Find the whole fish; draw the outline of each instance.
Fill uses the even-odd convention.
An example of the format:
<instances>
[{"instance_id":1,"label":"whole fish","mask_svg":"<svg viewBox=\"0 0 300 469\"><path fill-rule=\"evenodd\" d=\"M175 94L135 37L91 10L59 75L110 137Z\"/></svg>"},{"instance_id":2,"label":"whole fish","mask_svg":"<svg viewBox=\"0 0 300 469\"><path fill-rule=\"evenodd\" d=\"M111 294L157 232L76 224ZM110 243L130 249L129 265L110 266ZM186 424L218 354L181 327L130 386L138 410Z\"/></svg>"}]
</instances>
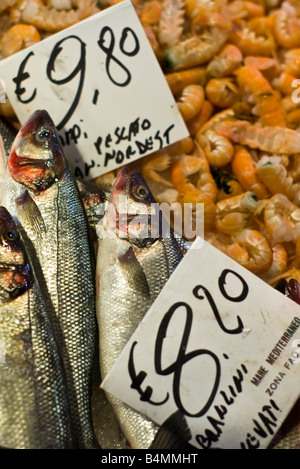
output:
<instances>
[{"instance_id":1,"label":"whole fish","mask_svg":"<svg viewBox=\"0 0 300 469\"><path fill-rule=\"evenodd\" d=\"M72 421L78 448L99 448L98 442L95 437L91 415L90 397L94 368L97 363L97 328L95 304L95 272L93 247L89 235L89 228L77 185L61 147L55 126L49 114L44 110L35 112L21 128L13 143L7 165L8 172L3 203L11 212L18 222L32 263L39 280L46 303L47 309L63 361Z\"/></svg>"},{"instance_id":2,"label":"whole fish","mask_svg":"<svg viewBox=\"0 0 300 469\"><path fill-rule=\"evenodd\" d=\"M114 184L104 217L101 224L97 229L99 240L97 263L96 299L99 330L100 364L102 379L108 373L119 356L125 345L160 292L166 282L181 260L185 251L180 242L169 228L164 233L161 227L158 206L142 176L136 171L129 172L125 166L119 173ZM106 393L118 419L122 432L132 448L143 449L150 447L159 429L157 425L116 398Z\"/></svg>"},{"instance_id":3,"label":"whole fish","mask_svg":"<svg viewBox=\"0 0 300 469\"><path fill-rule=\"evenodd\" d=\"M67 399L65 381L61 361L39 286L28 262L25 249L13 219L4 207L0 207L0 369L0 447L15 449L53 449L72 448L74 444Z\"/></svg>"}]
</instances>

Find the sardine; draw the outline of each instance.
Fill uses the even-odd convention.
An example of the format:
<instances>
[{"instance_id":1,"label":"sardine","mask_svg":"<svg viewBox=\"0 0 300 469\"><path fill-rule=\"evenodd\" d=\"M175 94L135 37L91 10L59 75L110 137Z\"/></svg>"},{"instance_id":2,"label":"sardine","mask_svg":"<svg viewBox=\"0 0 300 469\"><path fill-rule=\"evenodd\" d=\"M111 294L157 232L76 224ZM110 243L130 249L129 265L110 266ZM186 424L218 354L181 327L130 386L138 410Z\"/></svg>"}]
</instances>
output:
<instances>
[{"instance_id":1,"label":"sardine","mask_svg":"<svg viewBox=\"0 0 300 469\"><path fill-rule=\"evenodd\" d=\"M8 178L3 203L12 213L19 225L33 266L38 276L46 304L47 309L62 358L66 377L71 416L78 448L99 448L98 442L95 437L91 415L91 406L90 399L93 373L97 358L97 327L95 305L95 270L93 266L94 255L86 216L76 183L59 142L58 135L52 120L46 111L36 111L21 128L13 143L7 165L10 178Z\"/></svg>"},{"instance_id":2,"label":"sardine","mask_svg":"<svg viewBox=\"0 0 300 469\"><path fill-rule=\"evenodd\" d=\"M0 207L0 367L0 447L14 449L51 449L74 448L74 443L67 399L66 387L61 358L52 331L41 292L34 274L29 264L25 249L14 221L4 207Z\"/></svg>"},{"instance_id":3,"label":"sardine","mask_svg":"<svg viewBox=\"0 0 300 469\"><path fill-rule=\"evenodd\" d=\"M171 229L167 227L167 233L162 233L158 207L153 196L141 175L135 171L128 172L125 166L119 173L114 184L102 223L97 228L99 239L99 246L97 260L96 300L99 331L100 365L102 379L106 376L119 356L125 345L158 295L168 279L183 257L185 251ZM118 419L122 432L132 448L141 449L149 448L154 440L159 428L154 422L129 407L118 399L106 393Z\"/></svg>"}]
</instances>

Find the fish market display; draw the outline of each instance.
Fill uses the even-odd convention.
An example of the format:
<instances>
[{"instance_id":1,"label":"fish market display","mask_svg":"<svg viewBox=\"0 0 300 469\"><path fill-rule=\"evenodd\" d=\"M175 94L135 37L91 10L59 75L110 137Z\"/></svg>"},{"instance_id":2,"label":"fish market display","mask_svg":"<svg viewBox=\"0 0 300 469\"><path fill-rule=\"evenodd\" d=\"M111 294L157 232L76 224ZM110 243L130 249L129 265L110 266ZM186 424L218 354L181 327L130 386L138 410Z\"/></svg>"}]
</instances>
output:
<instances>
[{"instance_id":1,"label":"fish market display","mask_svg":"<svg viewBox=\"0 0 300 469\"><path fill-rule=\"evenodd\" d=\"M135 207L131 183L135 181L147 191L146 204L140 199L139 206L145 209L151 198L149 188L157 202L180 203L184 211L185 204L204 203L204 237L210 243L290 298L299 302L300 263L300 136L299 80L300 76L300 0L133 0L134 6L189 132L189 137L140 160L121 173L114 186L110 202L117 204L118 194L127 194ZM94 309L95 295L93 273L94 253L98 251L98 319L100 331L101 368L103 375L109 370L127 340L182 257L181 242L170 237L159 242L149 238L144 246L132 218L121 216L118 220L119 227L114 237L103 237L103 228L111 226L113 219L105 206L117 172L99 177L94 181L99 187L105 181L107 192L73 182L57 141L42 146L48 140L47 132L36 132L40 123L36 116L26 131L22 128L14 146L4 181L4 166L20 125L10 103L0 103L0 130L4 144L0 166L2 204L8 208L23 236L30 261L38 277L46 309L62 360L68 386L68 401L76 436L64 439L65 446L96 447L90 413L91 376L98 339ZM5 58L119 1L113 0L2 0L0 7L0 58ZM130 447L150 447L158 430L157 426L110 397L113 407ZM294 420L297 436L286 444L299 448L299 402ZM59 313L60 305L66 300L68 313ZM146 182L142 180L131 169L139 169ZM102 228L97 229L101 239L95 235L95 226L100 221ZM43 114L43 121L48 130L49 119ZM82 251L89 235L89 249ZM284 447L284 433L280 433L282 441L278 447ZM79 382L73 387L74 373ZM13 301L21 301L24 293Z\"/></svg>"},{"instance_id":2,"label":"fish market display","mask_svg":"<svg viewBox=\"0 0 300 469\"><path fill-rule=\"evenodd\" d=\"M37 111L22 127L14 142L8 162L8 170L12 179L8 178L3 202L17 218L28 246L30 258L39 278L45 297L46 304L63 361L66 377L71 415L78 446L82 448L97 447L93 431L90 408L90 397L94 368L97 364L95 300L94 288L93 247L90 241L88 224L76 182L70 172L68 164L60 147L53 122L46 111Z\"/></svg>"},{"instance_id":3,"label":"fish market display","mask_svg":"<svg viewBox=\"0 0 300 469\"><path fill-rule=\"evenodd\" d=\"M72 431L62 364L41 293L35 277L29 265L25 249L14 221L4 207L0 207L0 261L1 265L0 284L0 341L1 345L0 374L0 447L23 449L61 449L74 447L74 436Z\"/></svg>"},{"instance_id":4,"label":"fish market display","mask_svg":"<svg viewBox=\"0 0 300 469\"><path fill-rule=\"evenodd\" d=\"M99 327L99 337L101 372L102 378L109 371L132 334L178 264L184 255L182 249L172 232L160 234L159 225L150 232L151 204L155 204L155 200L142 177L135 172L129 172L123 167L116 179L109 202L109 209L104 216L102 226L98 226L99 244L97 263L97 315ZM149 448L158 429L155 424L114 397L110 396L110 401L118 418L122 430L132 448Z\"/></svg>"}]
</instances>

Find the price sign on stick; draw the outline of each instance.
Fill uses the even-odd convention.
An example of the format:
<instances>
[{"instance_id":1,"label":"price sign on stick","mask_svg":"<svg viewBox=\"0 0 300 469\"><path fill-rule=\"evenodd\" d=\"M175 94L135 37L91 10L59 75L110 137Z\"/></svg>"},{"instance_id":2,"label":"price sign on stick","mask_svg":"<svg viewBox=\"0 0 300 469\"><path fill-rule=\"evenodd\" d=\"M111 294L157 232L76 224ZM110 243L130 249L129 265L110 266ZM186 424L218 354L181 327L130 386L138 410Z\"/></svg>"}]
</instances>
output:
<instances>
[{"instance_id":1,"label":"price sign on stick","mask_svg":"<svg viewBox=\"0 0 300 469\"><path fill-rule=\"evenodd\" d=\"M159 65L131 2L127 0L93 16L76 25L46 39L36 45L0 62L0 79L4 80L8 97L21 123L25 122L36 109L46 109L51 116L59 132L62 144L76 176L89 179L131 162L183 138L187 136L188 132Z\"/></svg>"},{"instance_id":2,"label":"price sign on stick","mask_svg":"<svg viewBox=\"0 0 300 469\"><path fill-rule=\"evenodd\" d=\"M276 433L299 396L300 391L300 306L267 284L212 246L198 238L177 268L125 347L121 355L102 383L102 387L135 409L148 416L160 425L172 414L178 410L184 415L192 433L191 443L199 449L213 448L234 449L266 448Z\"/></svg>"}]
</instances>

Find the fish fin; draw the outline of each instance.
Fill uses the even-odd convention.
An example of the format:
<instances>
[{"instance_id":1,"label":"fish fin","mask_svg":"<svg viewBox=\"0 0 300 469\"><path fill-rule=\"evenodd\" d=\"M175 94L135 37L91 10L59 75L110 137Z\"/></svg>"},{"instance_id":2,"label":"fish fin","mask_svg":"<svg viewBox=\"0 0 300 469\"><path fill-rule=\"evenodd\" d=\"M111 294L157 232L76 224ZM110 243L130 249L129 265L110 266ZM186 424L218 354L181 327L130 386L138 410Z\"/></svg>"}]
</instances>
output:
<instances>
[{"instance_id":1,"label":"fish fin","mask_svg":"<svg viewBox=\"0 0 300 469\"><path fill-rule=\"evenodd\" d=\"M145 274L143 269L135 255L133 248L129 245L128 249L120 251L118 255L118 259L121 267L124 272L128 281L130 287L136 291L144 296L149 297L150 295L150 288Z\"/></svg>"},{"instance_id":2,"label":"fish fin","mask_svg":"<svg viewBox=\"0 0 300 469\"><path fill-rule=\"evenodd\" d=\"M188 442L191 438L191 432L189 428L186 420L183 414L178 410L169 416L159 429L149 449L183 449L188 447Z\"/></svg>"},{"instance_id":3,"label":"fish fin","mask_svg":"<svg viewBox=\"0 0 300 469\"><path fill-rule=\"evenodd\" d=\"M33 226L36 233L39 238L45 238L46 234L46 229L43 218L40 211L38 207L26 189L16 200L16 204L18 215L20 218L20 222L26 218L26 225L30 219L30 222Z\"/></svg>"}]
</instances>

